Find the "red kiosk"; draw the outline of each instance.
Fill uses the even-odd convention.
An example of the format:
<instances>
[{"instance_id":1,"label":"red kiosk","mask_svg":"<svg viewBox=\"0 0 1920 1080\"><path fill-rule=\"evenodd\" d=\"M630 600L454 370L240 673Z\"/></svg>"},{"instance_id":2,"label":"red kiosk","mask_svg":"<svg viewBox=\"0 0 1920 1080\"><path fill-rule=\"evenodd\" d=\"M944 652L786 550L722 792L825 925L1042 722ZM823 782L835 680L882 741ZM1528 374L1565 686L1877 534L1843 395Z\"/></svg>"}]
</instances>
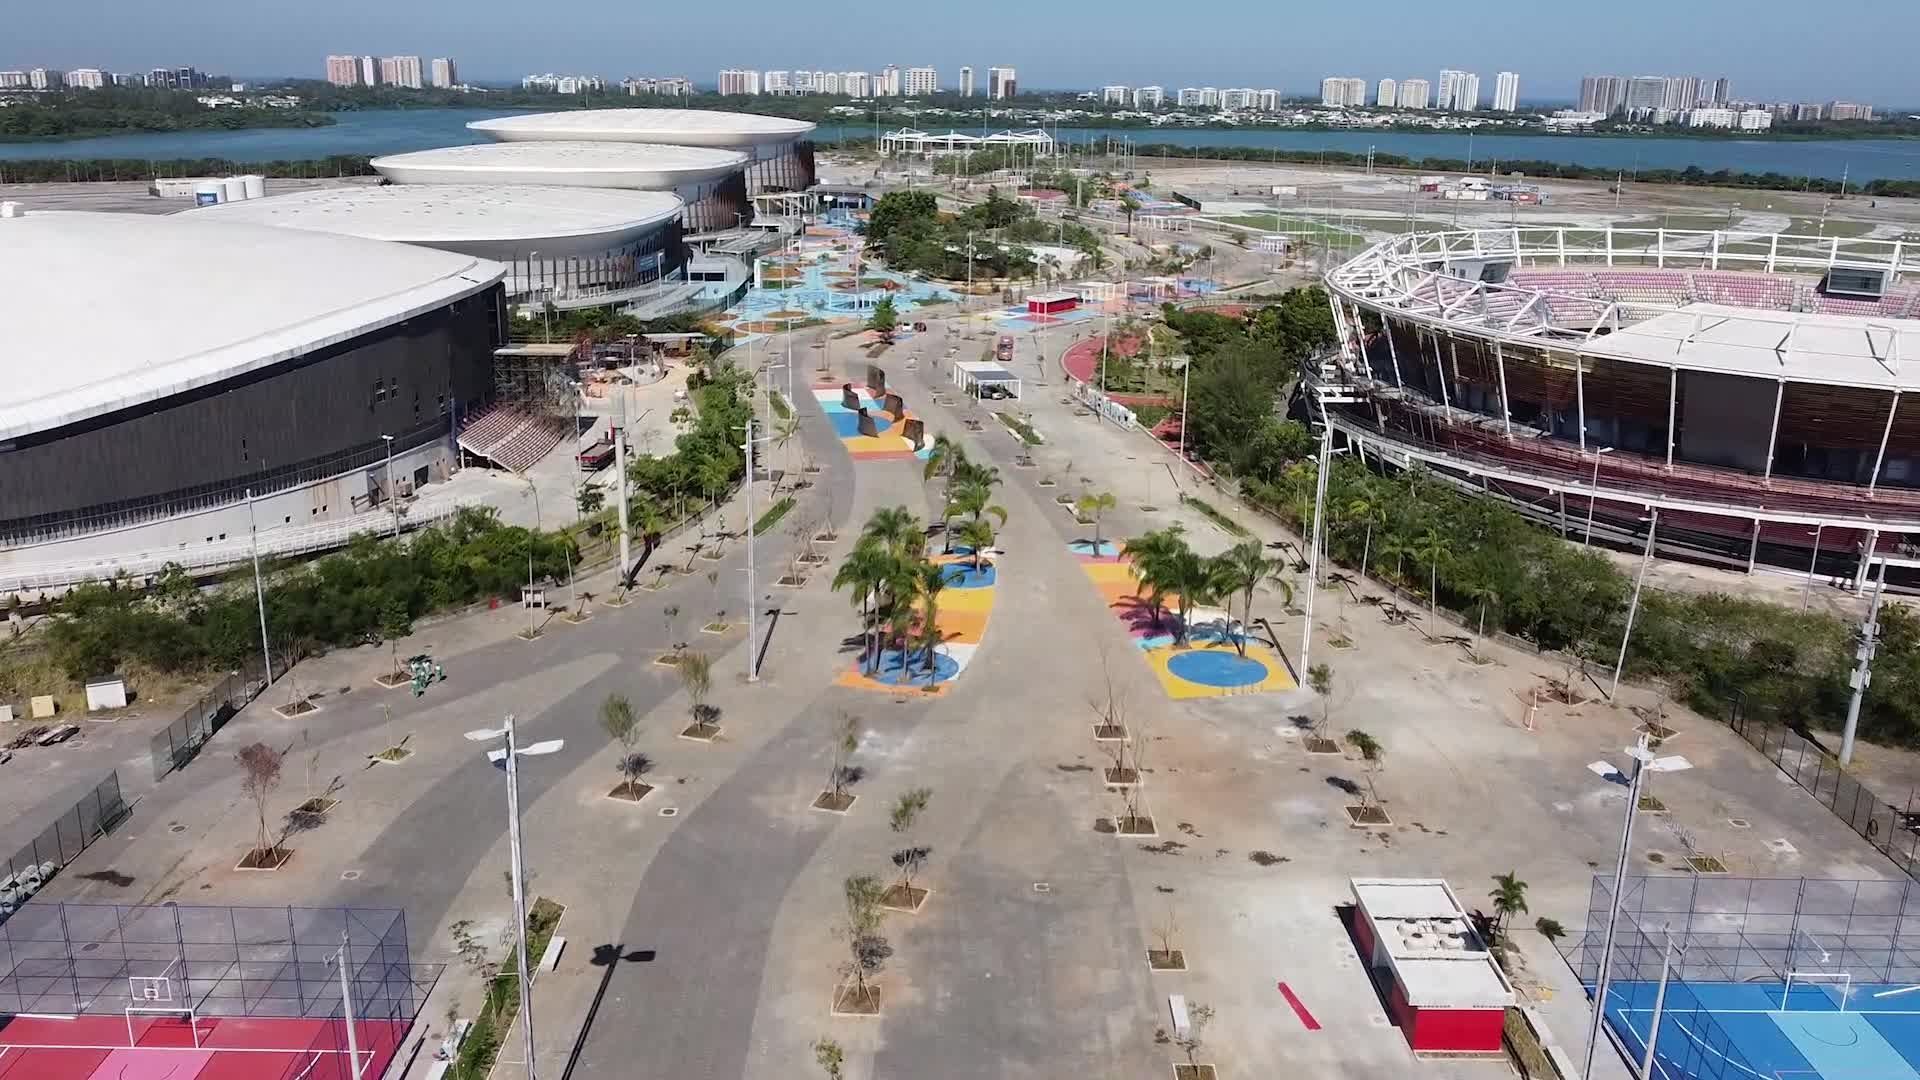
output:
<instances>
[{"instance_id":1,"label":"red kiosk","mask_svg":"<svg viewBox=\"0 0 1920 1080\"><path fill-rule=\"evenodd\" d=\"M1352 878L1350 883L1356 904L1353 938L1376 983L1385 991L1394 1020L1415 1052L1501 1053L1505 1011L1516 1002L1511 986L1444 879Z\"/></svg>"},{"instance_id":2,"label":"red kiosk","mask_svg":"<svg viewBox=\"0 0 1920 1080\"><path fill-rule=\"evenodd\" d=\"M1027 299L1027 311L1029 315L1055 315L1074 310L1079 306L1080 297L1076 294L1065 291L1030 295Z\"/></svg>"}]
</instances>

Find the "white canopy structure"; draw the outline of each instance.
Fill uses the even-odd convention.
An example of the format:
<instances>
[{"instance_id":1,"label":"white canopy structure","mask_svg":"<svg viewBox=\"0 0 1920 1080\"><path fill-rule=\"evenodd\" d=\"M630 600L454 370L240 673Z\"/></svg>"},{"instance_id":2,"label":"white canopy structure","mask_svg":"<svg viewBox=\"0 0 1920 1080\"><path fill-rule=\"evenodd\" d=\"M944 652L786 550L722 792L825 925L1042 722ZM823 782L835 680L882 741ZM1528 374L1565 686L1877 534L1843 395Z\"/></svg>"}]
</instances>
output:
<instances>
[{"instance_id":1,"label":"white canopy structure","mask_svg":"<svg viewBox=\"0 0 1920 1080\"><path fill-rule=\"evenodd\" d=\"M1036 129L1020 131L1005 130L982 136L952 131L942 134L934 134L913 129L903 129L883 135L881 142L882 154L893 155L943 156L997 147L1017 147L1037 158L1049 158L1055 154L1055 139L1045 131Z\"/></svg>"},{"instance_id":2,"label":"white canopy structure","mask_svg":"<svg viewBox=\"0 0 1920 1080\"><path fill-rule=\"evenodd\" d=\"M950 376L953 383L969 396L980 397L987 386L998 386L1004 388L1011 398L1017 399L1022 396L1022 380L1001 363L990 361L956 361L951 365Z\"/></svg>"}]
</instances>

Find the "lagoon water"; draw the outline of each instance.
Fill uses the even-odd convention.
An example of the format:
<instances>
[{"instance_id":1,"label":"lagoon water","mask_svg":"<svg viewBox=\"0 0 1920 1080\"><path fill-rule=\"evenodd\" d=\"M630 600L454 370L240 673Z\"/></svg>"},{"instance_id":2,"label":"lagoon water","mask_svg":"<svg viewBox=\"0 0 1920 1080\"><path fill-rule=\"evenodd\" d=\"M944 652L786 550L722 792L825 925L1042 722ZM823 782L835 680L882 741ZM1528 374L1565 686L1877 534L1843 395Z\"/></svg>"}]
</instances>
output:
<instances>
[{"instance_id":1,"label":"lagoon water","mask_svg":"<svg viewBox=\"0 0 1920 1080\"><path fill-rule=\"evenodd\" d=\"M1151 128L1147 129L1062 129L1058 138L1076 144L1097 144L1109 137L1126 137L1141 145L1240 146L1292 151L1380 152L1414 157L1450 158L1494 165L1501 161L1539 160L1622 170L1687 167L1840 179L1843 175L1857 184L1876 179L1920 179L1920 140L1830 140L1649 138L1256 129ZM222 159L237 163L320 158L331 155L376 155L482 141L464 127L468 122L518 110L461 108L457 109L371 110L335 114L336 124L324 128L129 134L56 141L0 143L0 161L53 158ZM817 138L872 137L869 126L822 124Z\"/></svg>"}]
</instances>

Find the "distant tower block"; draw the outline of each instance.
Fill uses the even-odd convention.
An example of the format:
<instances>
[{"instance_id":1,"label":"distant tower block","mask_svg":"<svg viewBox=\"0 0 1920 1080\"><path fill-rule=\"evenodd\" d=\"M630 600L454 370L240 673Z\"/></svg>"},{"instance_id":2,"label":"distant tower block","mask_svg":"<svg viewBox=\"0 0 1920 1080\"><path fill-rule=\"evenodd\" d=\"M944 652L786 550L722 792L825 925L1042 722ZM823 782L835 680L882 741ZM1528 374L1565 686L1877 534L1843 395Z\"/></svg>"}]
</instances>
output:
<instances>
[{"instance_id":1,"label":"distant tower block","mask_svg":"<svg viewBox=\"0 0 1920 1080\"><path fill-rule=\"evenodd\" d=\"M850 410L858 410L862 408L859 397L854 390L851 383L843 383L842 406Z\"/></svg>"},{"instance_id":2,"label":"distant tower block","mask_svg":"<svg viewBox=\"0 0 1920 1080\"><path fill-rule=\"evenodd\" d=\"M904 437L916 452L925 446L923 421L917 418L905 419L903 430Z\"/></svg>"},{"instance_id":3,"label":"distant tower block","mask_svg":"<svg viewBox=\"0 0 1920 1080\"><path fill-rule=\"evenodd\" d=\"M896 422L905 419L905 407L903 398L898 393L887 393L884 399L883 406L884 411Z\"/></svg>"},{"instance_id":4,"label":"distant tower block","mask_svg":"<svg viewBox=\"0 0 1920 1080\"><path fill-rule=\"evenodd\" d=\"M878 437L879 431L875 420L863 406L858 411L857 415L858 433L863 436L872 437Z\"/></svg>"}]
</instances>

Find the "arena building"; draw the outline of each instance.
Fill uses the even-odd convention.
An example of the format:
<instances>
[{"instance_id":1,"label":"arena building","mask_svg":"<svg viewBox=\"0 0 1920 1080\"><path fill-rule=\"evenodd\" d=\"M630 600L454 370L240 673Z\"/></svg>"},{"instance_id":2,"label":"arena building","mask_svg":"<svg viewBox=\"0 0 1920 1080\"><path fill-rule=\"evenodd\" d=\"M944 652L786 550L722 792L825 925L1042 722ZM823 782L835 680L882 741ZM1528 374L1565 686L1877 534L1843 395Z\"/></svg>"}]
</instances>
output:
<instances>
[{"instance_id":1,"label":"arena building","mask_svg":"<svg viewBox=\"0 0 1920 1080\"><path fill-rule=\"evenodd\" d=\"M722 111L659 109L601 109L507 116L468 123L469 129L499 142L562 142L633 143L728 149L748 154L747 181L750 195L807 190L817 181L813 143L808 139L817 126L807 121Z\"/></svg>"},{"instance_id":2,"label":"arena building","mask_svg":"<svg viewBox=\"0 0 1920 1080\"><path fill-rule=\"evenodd\" d=\"M233 222L353 236L433 248L506 263L506 290L510 299L548 301L562 309L640 300L683 279L686 260L680 225L682 202L672 193L571 187L446 185L357 185L319 189L192 209L182 216L209 222Z\"/></svg>"},{"instance_id":3,"label":"arena building","mask_svg":"<svg viewBox=\"0 0 1920 1080\"><path fill-rule=\"evenodd\" d=\"M491 394L491 353L504 338L503 266L469 254L175 215L31 213L0 219L0 294L8 297L7 345L0 368L0 581L20 565L45 563L52 550L109 554L139 543L190 564L201 547L246 542L250 517L264 530L341 521L443 478L453 463L456 423ZM117 564L102 556L100 573L110 576Z\"/></svg>"},{"instance_id":4,"label":"arena building","mask_svg":"<svg viewBox=\"0 0 1920 1080\"><path fill-rule=\"evenodd\" d=\"M732 149L619 142L520 142L471 144L372 158L372 167L394 184L460 185L526 185L623 189L675 193L685 205L684 225L690 233L730 229L753 214L746 183L747 154Z\"/></svg>"},{"instance_id":5,"label":"arena building","mask_svg":"<svg viewBox=\"0 0 1920 1080\"><path fill-rule=\"evenodd\" d=\"M1460 484L1501 494L1570 537L1639 545L1653 529L1660 549L1749 571L1762 564L1859 579L1869 550L1899 566L1920 567L1920 445L1920 250L1901 242L1732 232L1508 227L1405 235L1374 246L1325 276L1344 344L1311 380L1315 412L1368 457L1398 467L1421 465Z\"/></svg>"}]
</instances>

